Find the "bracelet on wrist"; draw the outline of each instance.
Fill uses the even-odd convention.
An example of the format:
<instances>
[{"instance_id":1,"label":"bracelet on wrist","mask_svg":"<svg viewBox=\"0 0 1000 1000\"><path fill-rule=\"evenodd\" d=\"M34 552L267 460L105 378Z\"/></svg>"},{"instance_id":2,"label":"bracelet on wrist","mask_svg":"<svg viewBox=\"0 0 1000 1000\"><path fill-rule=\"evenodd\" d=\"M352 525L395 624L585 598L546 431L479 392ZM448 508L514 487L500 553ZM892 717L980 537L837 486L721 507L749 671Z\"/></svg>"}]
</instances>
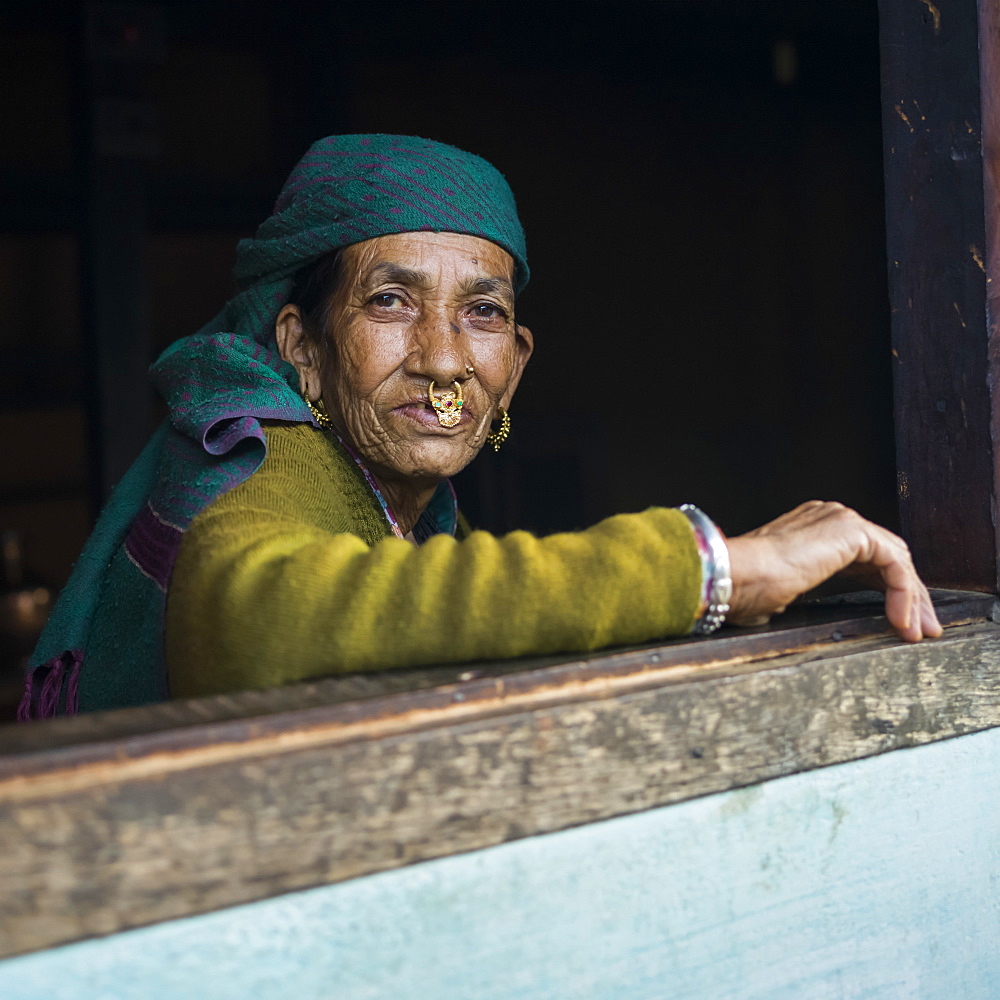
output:
<instances>
[{"instance_id":1,"label":"bracelet on wrist","mask_svg":"<svg viewBox=\"0 0 1000 1000\"><path fill-rule=\"evenodd\" d=\"M732 584L729 552L722 533L712 520L694 504L684 504L679 509L690 521L697 543L702 565L702 600L697 619L692 630L693 635L706 635L712 633L723 624L729 611L732 594Z\"/></svg>"}]
</instances>

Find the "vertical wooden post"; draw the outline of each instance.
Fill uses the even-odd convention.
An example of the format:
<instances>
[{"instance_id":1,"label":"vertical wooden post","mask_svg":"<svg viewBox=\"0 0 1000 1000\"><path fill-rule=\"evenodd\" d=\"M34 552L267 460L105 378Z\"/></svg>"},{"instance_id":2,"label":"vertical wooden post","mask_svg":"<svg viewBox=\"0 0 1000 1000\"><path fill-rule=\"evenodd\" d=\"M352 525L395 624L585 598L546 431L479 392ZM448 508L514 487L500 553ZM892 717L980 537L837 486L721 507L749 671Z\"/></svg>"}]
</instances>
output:
<instances>
[{"instance_id":1,"label":"vertical wooden post","mask_svg":"<svg viewBox=\"0 0 1000 1000\"><path fill-rule=\"evenodd\" d=\"M981 152L980 17L983 24L983 64L988 73L995 73L998 0L982 0L981 10L970 0L879 0L888 267L891 311L898 482L901 524L919 569L932 586L995 592L997 588L997 536L994 519L997 494L986 310L987 266L986 220L996 214L984 201L983 160ZM990 99L989 77L983 92Z\"/></svg>"},{"instance_id":2,"label":"vertical wooden post","mask_svg":"<svg viewBox=\"0 0 1000 1000\"><path fill-rule=\"evenodd\" d=\"M1000 0L979 0L980 70L982 114L982 140L987 288L986 304L988 341L988 383L991 389L992 418L991 425L994 448L994 517L998 517L996 500L1000 495L1000 464L997 460L996 446L1000 443ZM1000 567L1000 530L996 538L997 563Z\"/></svg>"}]
</instances>

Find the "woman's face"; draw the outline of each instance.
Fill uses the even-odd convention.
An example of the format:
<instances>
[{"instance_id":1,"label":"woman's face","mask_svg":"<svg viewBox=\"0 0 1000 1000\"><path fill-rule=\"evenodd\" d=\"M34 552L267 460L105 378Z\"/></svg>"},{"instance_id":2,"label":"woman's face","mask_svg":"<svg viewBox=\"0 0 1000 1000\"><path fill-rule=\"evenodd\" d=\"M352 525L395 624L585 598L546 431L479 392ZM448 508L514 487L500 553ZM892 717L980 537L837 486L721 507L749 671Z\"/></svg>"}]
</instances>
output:
<instances>
[{"instance_id":1,"label":"woman's face","mask_svg":"<svg viewBox=\"0 0 1000 1000\"><path fill-rule=\"evenodd\" d=\"M379 478L441 479L459 472L481 449L498 406L508 406L532 348L531 333L514 322L513 260L508 253L491 242L471 236L448 233L415 232L379 237L342 250L343 279L331 304L324 351L305 337L287 359L297 366L303 386L313 399L320 395L333 422ZM439 392L460 384L464 401L460 420L454 427L441 426L427 396L431 380ZM280 343L283 323L296 323L297 311L290 305L278 317Z\"/></svg>"}]
</instances>

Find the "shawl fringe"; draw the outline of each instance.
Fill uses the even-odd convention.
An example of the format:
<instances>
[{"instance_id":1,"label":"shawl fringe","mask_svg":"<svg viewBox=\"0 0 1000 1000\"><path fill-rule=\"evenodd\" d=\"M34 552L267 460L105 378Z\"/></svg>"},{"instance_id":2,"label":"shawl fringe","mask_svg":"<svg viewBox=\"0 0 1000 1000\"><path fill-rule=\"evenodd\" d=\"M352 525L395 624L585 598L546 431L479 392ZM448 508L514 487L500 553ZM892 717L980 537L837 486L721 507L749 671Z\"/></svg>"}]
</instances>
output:
<instances>
[{"instance_id":1,"label":"shawl fringe","mask_svg":"<svg viewBox=\"0 0 1000 1000\"><path fill-rule=\"evenodd\" d=\"M78 713L78 696L79 676L84 656L82 650L72 649L30 670L26 676L25 690L18 708L17 717L18 722L54 718L59 714L74 715Z\"/></svg>"}]
</instances>

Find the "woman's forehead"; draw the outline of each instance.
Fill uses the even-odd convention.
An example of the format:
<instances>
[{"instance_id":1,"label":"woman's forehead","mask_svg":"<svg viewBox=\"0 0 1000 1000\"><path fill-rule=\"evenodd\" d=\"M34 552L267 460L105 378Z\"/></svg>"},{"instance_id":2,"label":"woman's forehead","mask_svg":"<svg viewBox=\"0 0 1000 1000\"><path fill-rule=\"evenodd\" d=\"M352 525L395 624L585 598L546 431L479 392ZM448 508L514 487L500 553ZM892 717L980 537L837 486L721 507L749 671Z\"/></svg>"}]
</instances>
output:
<instances>
[{"instance_id":1,"label":"woman's forehead","mask_svg":"<svg viewBox=\"0 0 1000 1000\"><path fill-rule=\"evenodd\" d=\"M377 237L348 247L343 251L348 273L353 283L369 283L372 279L385 278L391 271L410 272L416 281L422 275L436 282L449 272L459 277L485 277L513 282L514 262L510 254L494 243L476 236L446 232L408 232Z\"/></svg>"}]
</instances>

